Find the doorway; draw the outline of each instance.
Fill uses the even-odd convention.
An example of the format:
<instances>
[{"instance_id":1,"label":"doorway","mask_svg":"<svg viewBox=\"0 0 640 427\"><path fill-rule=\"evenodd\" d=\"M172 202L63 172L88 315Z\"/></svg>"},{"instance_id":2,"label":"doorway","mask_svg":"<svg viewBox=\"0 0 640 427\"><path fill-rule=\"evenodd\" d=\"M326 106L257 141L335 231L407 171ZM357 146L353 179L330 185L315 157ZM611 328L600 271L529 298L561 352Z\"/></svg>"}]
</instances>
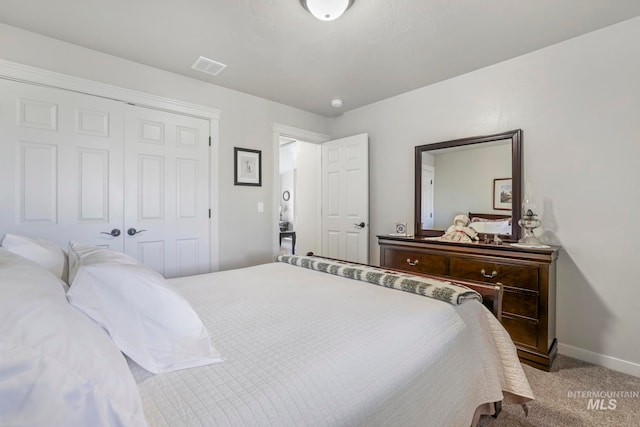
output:
<instances>
[{"instance_id":1,"label":"doorway","mask_svg":"<svg viewBox=\"0 0 640 427\"><path fill-rule=\"evenodd\" d=\"M313 143L289 137L280 137L279 150L279 157L278 234L278 254L305 254L309 252L320 253L319 239L320 227L320 158L321 154L320 145Z\"/></svg>"}]
</instances>

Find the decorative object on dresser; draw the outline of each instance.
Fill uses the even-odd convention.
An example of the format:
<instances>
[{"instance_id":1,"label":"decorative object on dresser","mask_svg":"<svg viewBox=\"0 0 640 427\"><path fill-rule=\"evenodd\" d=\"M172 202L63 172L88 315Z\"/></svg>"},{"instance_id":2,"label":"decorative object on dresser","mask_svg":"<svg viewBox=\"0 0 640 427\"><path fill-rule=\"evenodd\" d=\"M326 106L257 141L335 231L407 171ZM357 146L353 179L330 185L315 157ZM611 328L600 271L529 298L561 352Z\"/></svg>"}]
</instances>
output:
<instances>
[{"instance_id":1,"label":"decorative object on dresser","mask_svg":"<svg viewBox=\"0 0 640 427\"><path fill-rule=\"evenodd\" d=\"M468 226L470 222L469 218L465 215L456 215L454 219L454 224L450 226L444 234L440 236L440 240L466 242L470 242L479 240L478 234L476 230Z\"/></svg>"},{"instance_id":2,"label":"decorative object on dresser","mask_svg":"<svg viewBox=\"0 0 640 427\"><path fill-rule=\"evenodd\" d=\"M541 221L537 213L536 205L534 201L530 184L527 184L527 192L525 195L522 205L523 217L517 222L524 230L523 235L519 240L517 246L522 246L544 248L548 246L542 244L534 234L534 230L541 225Z\"/></svg>"},{"instance_id":3,"label":"decorative object on dresser","mask_svg":"<svg viewBox=\"0 0 640 427\"><path fill-rule=\"evenodd\" d=\"M560 247L538 248L527 248L502 245L476 243L449 242L423 237L408 238L378 235L380 250L380 266L390 268L445 277L454 280L469 280L487 284L501 284L503 288L502 311L502 323L509 333L517 348L521 362L549 371L557 352L557 342L555 334L556 262Z\"/></svg>"}]
</instances>

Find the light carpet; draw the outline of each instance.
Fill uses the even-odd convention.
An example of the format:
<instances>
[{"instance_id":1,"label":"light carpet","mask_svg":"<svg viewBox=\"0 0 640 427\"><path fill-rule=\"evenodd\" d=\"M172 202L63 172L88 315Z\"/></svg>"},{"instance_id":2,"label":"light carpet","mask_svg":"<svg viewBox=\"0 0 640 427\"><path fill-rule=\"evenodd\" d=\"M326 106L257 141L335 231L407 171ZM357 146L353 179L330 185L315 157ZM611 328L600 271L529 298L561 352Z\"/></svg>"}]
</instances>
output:
<instances>
[{"instance_id":1,"label":"light carpet","mask_svg":"<svg viewBox=\"0 0 640 427\"><path fill-rule=\"evenodd\" d=\"M503 405L502 410L497 419L485 416L480 419L479 427L497 426L521 427L572 426L614 426L618 427L633 426L640 426L640 378L625 374L558 354L550 373L523 365L537 400L528 404L528 417L520 405Z\"/></svg>"}]
</instances>

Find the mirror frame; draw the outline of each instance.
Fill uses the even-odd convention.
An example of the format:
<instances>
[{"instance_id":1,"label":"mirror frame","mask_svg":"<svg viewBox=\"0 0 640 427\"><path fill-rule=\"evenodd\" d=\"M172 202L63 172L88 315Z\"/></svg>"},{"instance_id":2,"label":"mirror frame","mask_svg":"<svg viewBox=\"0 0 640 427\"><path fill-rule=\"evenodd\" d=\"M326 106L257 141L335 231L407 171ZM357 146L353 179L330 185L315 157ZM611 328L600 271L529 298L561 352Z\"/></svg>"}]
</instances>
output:
<instances>
[{"instance_id":1,"label":"mirror frame","mask_svg":"<svg viewBox=\"0 0 640 427\"><path fill-rule=\"evenodd\" d=\"M424 152L453 147L458 147L495 141L509 139L511 140L512 158L512 235L498 235L502 240L509 241L517 241L520 237L520 227L517 222L521 217L522 177L522 130L518 129L497 134L482 136L471 137L435 143L422 145L415 147L415 197L414 206L415 210L414 225L414 236L435 237L444 234L445 230L421 229L421 190L422 153Z\"/></svg>"}]
</instances>

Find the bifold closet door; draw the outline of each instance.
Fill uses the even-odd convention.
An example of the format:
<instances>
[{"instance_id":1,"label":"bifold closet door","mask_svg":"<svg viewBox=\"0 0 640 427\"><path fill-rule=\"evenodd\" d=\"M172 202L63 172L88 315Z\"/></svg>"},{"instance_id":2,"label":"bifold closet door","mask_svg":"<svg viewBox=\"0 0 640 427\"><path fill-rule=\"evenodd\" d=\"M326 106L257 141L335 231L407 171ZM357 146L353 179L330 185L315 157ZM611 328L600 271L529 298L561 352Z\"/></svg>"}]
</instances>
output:
<instances>
[{"instance_id":1,"label":"bifold closet door","mask_svg":"<svg viewBox=\"0 0 640 427\"><path fill-rule=\"evenodd\" d=\"M0 237L8 232L54 241L64 249L71 240L126 252L167 277L190 275L209 271L209 124L207 120L130 105L121 102L65 90L0 79Z\"/></svg>"},{"instance_id":2,"label":"bifold closet door","mask_svg":"<svg viewBox=\"0 0 640 427\"><path fill-rule=\"evenodd\" d=\"M50 240L65 248L70 240L108 247L120 251L124 250L123 215L123 103L63 90L0 79L0 236L8 232ZM119 230L120 234L116 236L111 235L112 230Z\"/></svg>"},{"instance_id":3,"label":"bifold closet door","mask_svg":"<svg viewBox=\"0 0 640 427\"><path fill-rule=\"evenodd\" d=\"M209 124L207 120L130 105L125 105L125 134L124 189L125 196L124 235L124 251L165 276L172 277L191 275L209 271L210 260L209 255Z\"/></svg>"}]
</instances>

